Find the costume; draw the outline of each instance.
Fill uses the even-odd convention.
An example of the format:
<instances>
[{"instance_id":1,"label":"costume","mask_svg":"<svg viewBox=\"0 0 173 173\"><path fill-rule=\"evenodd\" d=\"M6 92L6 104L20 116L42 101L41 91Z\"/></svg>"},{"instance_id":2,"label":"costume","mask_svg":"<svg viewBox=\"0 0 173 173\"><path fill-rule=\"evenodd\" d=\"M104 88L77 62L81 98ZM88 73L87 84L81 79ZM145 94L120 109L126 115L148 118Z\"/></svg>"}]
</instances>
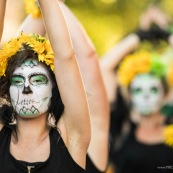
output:
<instances>
[{"instance_id":1,"label":"costume","mask_svg":"<svg viewBox=\"0 0 173 173\"><path fill-rule=\"evenodd\" d=\"M2 130L0 132L0 172L3 173L28 173L30 168L31 169L30 173L35 173L33 172L40 173L82 173L86 171L78 165L72 158L69 153L59 133L56 129L52 128L51 129L49 133L50 143L50 155L48 159L44 162L30 163L22 161L16 160L10 153L11 130L8 127L4 126Z\"/></svg>"},{"instance_id":2,"label":"costume","mask_svg":"<svg viewBox=\"0 0 173 173\"><path fill-rule=\"evenodd\" d=\"M152 145L142 143L136 140L134 133L134 130L132 130L119 152L115 153L114 158L114 162L116 166L116 173L163 173L161 172L169 173L173 172L173 148L163 143L154 144L150 144Z\"/></svg>"},{"instance_id":3,"label":"costume","mask_svg":"<svg viewBox=\"0 0 173 173\"><path fill-rule=\"evenodd\" d=\"M87 155L86 162L86 172L89 173L105 173L99 170L98 171L98 167L97 169L96 167L93 163L93 162L89 156L90 155Z\"/></svg>"},{"instance_id":4,"label":"costume","mask_svg":"<svg viewBox=\"0 0 173 173\"><path fill-rule=\"evenodd\" d=\"M145 117L154 115L156 112L160 112L162 108L163 104L162 100L164 96L168 89L167 86L171 84L168 76L170 75L169 69L169 65L162 56L163 54L159 51L155 50L151 51L152 50L147 51L144 49L129 55L122 61L118 70L118 75L120 83L125 94L130 94L130 103L133 107L133 110L139 114L136 115ZM164 141L159 143L153 144L148 144L140 142L135 138L136 126L133 125L128 135L126 136L125 140L118 151L114 153L113 157L113 161L115 165L116 169L116 173L168 173L173 172L173 149L171 145L173 136L169 135L173 132L173 127L168 128L166 127L163 135ZM141 121L136 117L135 122Z\"/></svg>"}]
</instances>

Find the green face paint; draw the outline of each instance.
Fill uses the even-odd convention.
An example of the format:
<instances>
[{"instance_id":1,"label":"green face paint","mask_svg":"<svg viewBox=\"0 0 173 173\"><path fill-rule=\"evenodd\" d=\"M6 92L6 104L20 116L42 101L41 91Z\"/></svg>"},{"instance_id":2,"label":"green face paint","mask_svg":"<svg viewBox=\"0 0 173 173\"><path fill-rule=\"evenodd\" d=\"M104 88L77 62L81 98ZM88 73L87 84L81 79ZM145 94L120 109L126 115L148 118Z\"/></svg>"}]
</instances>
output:
<instances>
[{"instance_id":1,"label":"green face paint","mask_svg":"<svg viewBox=\"0 0 173 173\"><path fill-rule=\"evenodd\" d=\"M34 86L40 85L44 85L48 83L48 80L46 76L42 74L37 74L35 75L36 74L32 75L29 79L30 84ZM16 86L23 86L25 82L25 81L24 77L17 75L15 76L13 76L11 80L11 85Z\"/></svg>"},{"instance_id":2,"label":"green face paint","mask_svg":"<svg viewBox=\"0 0 173 173\"><path fill-rule=\"evenodd\" d=\"M161 108L163 103L164 93L163 85L162 84L160 78L154 76L149 74L138 74L133 80L130 87L131 100L133 108L137 112L141 115L150 115L153 113L160 111Z\"/></svg>"},{"instance_id":3,"label":"green face paint","mask_svg":"<svg viewBox=\"0 0 173 173\"><path fill-rule=\"evenodd\" d=\"M30 77L30 81L31 85L35 85L34 86L47 84L48 80L46 76L41 74L37 74L39 75L35 75Z\"/></svg>"},{"instance_id":4,"label":"green face paint","mask_svg":"<svg viewBox=\"0 0 173 173\"><path fill-rule=\"evenodd\" d=\"M11 102L15 110L18 114L20 116L26 118L33 118L39 116L44 113L46 113L49 111L50 103L52 95L52 81L50 80L49 73L43 64L37 62L39 61L31 60L26 60L24 63L15 69L13 75L11 79L11 85L9 90L11 99Z\"/></svg>"},{"instance_id":5,"label":"green face paint","mask_svg":"<svg viewBox=\"0 0 173 173\"><path fill-rule=\"evenodd\" d=\"M14 86L20 86L24 85L25 80L24 79L22 76L13 76L11 80L11 85Z\"/></svg>"}]
</instances>

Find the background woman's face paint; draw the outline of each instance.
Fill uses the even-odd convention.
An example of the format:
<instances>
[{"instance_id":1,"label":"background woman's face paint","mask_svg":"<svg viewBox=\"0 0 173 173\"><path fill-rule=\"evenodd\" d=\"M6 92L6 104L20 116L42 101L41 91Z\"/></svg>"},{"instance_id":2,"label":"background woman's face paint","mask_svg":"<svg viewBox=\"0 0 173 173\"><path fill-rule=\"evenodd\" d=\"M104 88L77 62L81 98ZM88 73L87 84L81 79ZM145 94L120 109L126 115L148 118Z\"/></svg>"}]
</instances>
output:
<instances>
[{"instance_id":1,"label":"background woman's face paint","mask_svg":"<svg viewBox=\"0 0 173 173\"><path fill-rule=\"evenodd\" d=\"M160 79L148 74L142 74L137 76L136 76L132 82L130 87L131 95L131 101L134 109L138 112L143 115L149 115L153 113L158 112L161 108L163 102L164 92L163 86L160 80Z\"/></svg>"},{"instance_id":2,"label":"background woman's face paint","mask_svg":"<svg viewBox=\"0 0 173 173\"><path fill-rule=\"evenodd\" d=\"M50 103L50 99L52 95L52 84L47 71L38 61L34 60L28 59L19 67L15 69L11 81L10 91L11 101L14 108L19 115L23 117L34 117L39 116L39 115L48 111Z\"/></svg>"}]
</instances>

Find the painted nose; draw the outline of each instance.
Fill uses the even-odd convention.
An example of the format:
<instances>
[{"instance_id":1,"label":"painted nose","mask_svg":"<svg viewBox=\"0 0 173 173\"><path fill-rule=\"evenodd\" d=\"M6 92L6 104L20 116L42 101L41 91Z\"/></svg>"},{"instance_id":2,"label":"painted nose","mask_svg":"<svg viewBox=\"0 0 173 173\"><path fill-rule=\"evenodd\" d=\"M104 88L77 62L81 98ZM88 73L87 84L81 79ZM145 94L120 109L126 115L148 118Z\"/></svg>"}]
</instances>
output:
<instances>
[{"instance_id":1,"label":"painted nose","mask_svg":"<svg viewBox=\"0 0 173 173\"><path fill-rule=\"evenodd\" d=\"M24 88L22 92L24 94L31 94L32 92L32 91L29 86L26 87L25 85Z\"/></svg>"},{"instance_id":2,"label":"painted nose","mask_svg":"<svg viewBox=\"0 0 173 173\"><path fill-rule=\"evenodd\" d=\"M150 95L149 94L145 94L144 98L147 100L149 99Z\"/></svg>"}]
</instances>

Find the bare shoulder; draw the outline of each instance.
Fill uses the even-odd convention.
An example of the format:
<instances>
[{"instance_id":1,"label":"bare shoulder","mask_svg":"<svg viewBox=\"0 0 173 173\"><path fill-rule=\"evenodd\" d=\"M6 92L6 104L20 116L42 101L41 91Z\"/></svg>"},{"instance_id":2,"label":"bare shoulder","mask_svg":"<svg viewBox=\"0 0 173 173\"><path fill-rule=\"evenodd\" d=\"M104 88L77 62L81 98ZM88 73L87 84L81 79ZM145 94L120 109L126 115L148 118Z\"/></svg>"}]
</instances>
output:
<instances>
[{"instance_id":1,"label":"bare shoulder","mask_svg":"<svg viewBox=\"0 0 173 173\"><path fill-rule=\"evenodd\" d=\"M3 124L2 125L0 121L0 131L1 131L4 125Z\"/></svg>"}]
</instances>

